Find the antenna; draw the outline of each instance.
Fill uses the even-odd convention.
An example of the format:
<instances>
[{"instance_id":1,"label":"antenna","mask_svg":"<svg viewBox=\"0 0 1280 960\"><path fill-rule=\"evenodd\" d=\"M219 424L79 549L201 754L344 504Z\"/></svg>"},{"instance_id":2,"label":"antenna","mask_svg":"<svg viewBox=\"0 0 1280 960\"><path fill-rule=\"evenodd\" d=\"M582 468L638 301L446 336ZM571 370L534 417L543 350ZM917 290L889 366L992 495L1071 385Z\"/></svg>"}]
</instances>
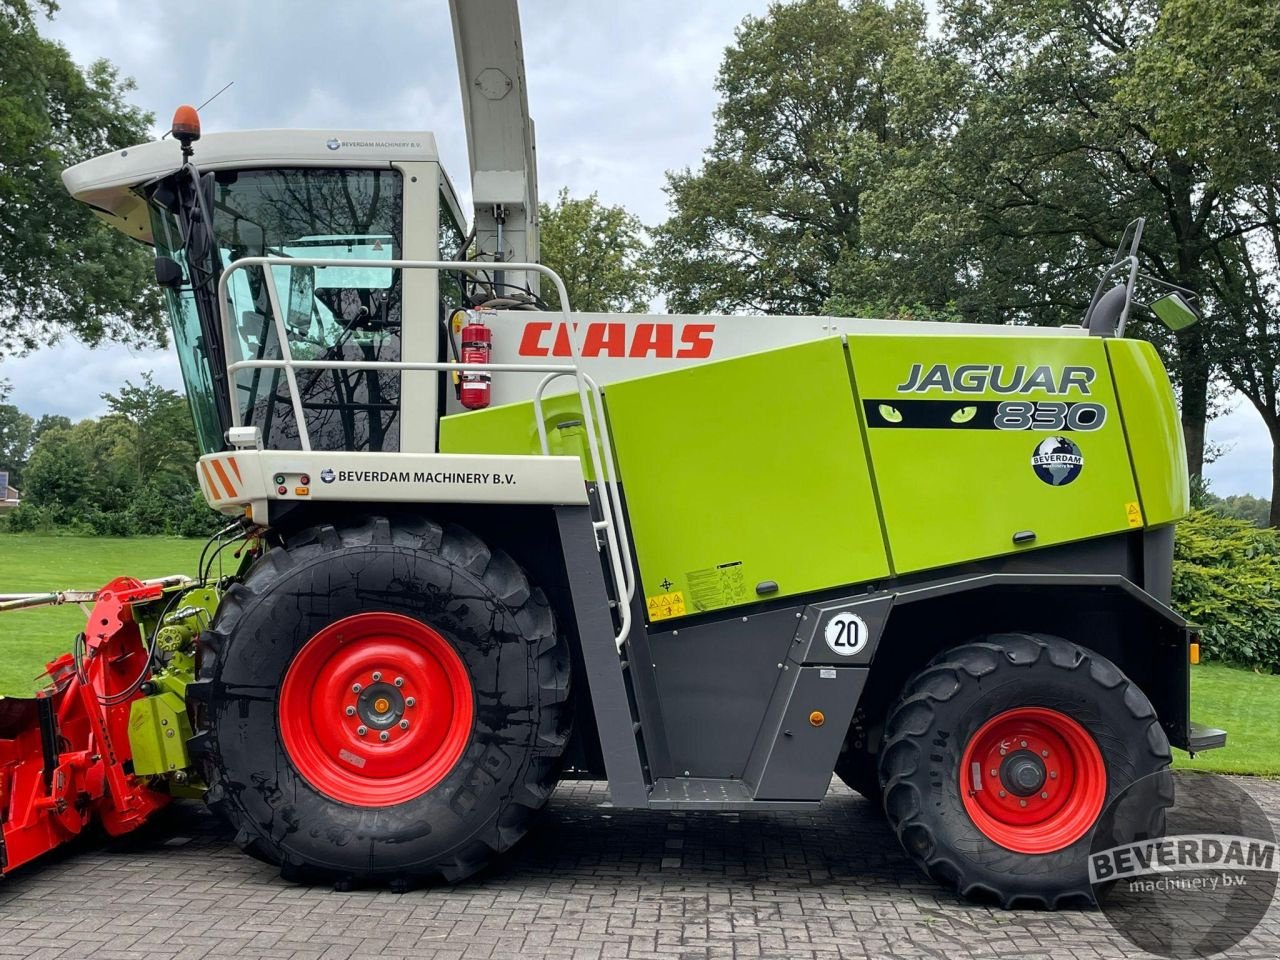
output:
<instances>
[{"instance_id":1,"label":"antenna","mask_svg":"<svg viewBox=\"0 0 1280 960\"><path fill-rule=\"evenodd\" d=\"M207 99L195 108L197 112L205 107L233 85L235 81L231 80L214 94ZM161 140L167 139L171 135L172 130L166 132L162 135Z\"/></svg>"}]
</instances>

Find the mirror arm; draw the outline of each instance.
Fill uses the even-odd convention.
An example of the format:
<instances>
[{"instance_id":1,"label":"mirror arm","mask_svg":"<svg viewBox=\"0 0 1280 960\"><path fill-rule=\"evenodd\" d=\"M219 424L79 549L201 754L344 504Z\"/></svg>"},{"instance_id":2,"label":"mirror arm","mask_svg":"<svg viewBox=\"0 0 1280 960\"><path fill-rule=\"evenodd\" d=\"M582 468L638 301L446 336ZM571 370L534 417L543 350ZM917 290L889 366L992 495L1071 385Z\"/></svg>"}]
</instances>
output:
<instances>
[{"instance_id":1,"label":"mirror arm","mask_svg":"<svg viewBox=\"0 0 1280 960\"><path fill-rule=\"evenodd\" d=\"M1181 293L1193 299L1199 299L1200 295L1195 291L1171 282L1146 274L1141 274L1140 279L1154 284L1160 287Z\"/></svg>"}]
</instances>

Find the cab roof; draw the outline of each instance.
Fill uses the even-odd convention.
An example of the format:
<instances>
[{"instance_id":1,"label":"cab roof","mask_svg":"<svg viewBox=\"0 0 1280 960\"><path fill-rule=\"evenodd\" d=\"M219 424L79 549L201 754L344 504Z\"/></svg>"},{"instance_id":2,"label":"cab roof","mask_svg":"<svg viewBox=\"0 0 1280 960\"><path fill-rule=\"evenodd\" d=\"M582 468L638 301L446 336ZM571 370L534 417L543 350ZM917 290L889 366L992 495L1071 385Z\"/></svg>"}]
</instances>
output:
<instances>
[{"instance_id":1,"label":"cab roof","mask_svg":"<svg viewBox=\"0 0 1280 960\"><path fill-rule=\"evenodd\" d=\"M297 129L268 129L207 134L194 144L194 161L202 172L270 167L378 167L400 162L439 161L434 135L428 132ZM153 243L145 202L136 188L177 171L182 164L180 143L173 139L154 141L105 154L69 168L62 173L65 188L77 200L88 204L110 225L143 242Z\"/></svg>"}]
</instances>

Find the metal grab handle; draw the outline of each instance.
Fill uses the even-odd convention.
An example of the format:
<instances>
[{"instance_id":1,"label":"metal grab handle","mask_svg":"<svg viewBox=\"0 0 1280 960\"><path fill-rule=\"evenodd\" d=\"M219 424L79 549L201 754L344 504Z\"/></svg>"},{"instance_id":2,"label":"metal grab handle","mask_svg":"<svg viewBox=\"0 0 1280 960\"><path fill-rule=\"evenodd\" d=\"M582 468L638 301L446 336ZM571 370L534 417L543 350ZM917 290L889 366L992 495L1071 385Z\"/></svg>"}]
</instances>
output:
<instances>
[{"instance_id":1,"label":"metal grab handle","mask_svg":"<svg viewBox=\"0 0 1280 960\"><path fill-rule=\"evenodd\" d=\"M241 258L229 264L218 279L218 292L223 342L228 346L228 377L239 370L270 367L284 370L294 416L299 426L299 440L302 451L312 450L295 369L327 369L308 365L324 361L294 361L274 273L274 267L326 267L366 270L425 269L439 271L455 271L476 274L492 270L492 264L462 261L373 260L259 256ZM239 340L233 337L228 293L230 279L235 272L261 266L266 276L267 294L281 354L281 361L244 360L238 356ZM546 275L553 283L561 300L561 317L568 323L568 296L562 280L553 270L541 264L503 264L506 269L531 271ZM397 369L389 363L366 367L337 361L337 368L390 370ZM571 353L575 366L580 359L580 351L575 337L569 336ZM232 404L232 426L243 426L238 405ZM424 367L400 368L403 369L456 369L449 367ZM234 343L238 357L233 362L230 348Z\"/></svg>"},{"instance_id":2,"label":"metal grab handle","mask_svg":"<svg viewBox=\"0 0 1280 960\"><path fill-rule=\"evenodd\" d=\"M565 325L572 364L554 367L512 364L467 364L363 361L296 361L293 357L273 271L275 267L328 267L367 270L423 269L474 274L493 271L493 263L468 261L365 260L263 256L242 258L229 264L217 281L223 343L236 346L236 360L228 349L227 373L232 381L237 370L265 367L284 369L302 451L312 449L295 371L300 369L420 370L424 371L483 370L494 372L548 372L574 376L587 434L592 473L596 478L612 477L612 456L608 475L605 471L595 427L597 411L603 423L603 408L590 402L588 380L581 370L581 338L585 337L570 320L569 297L563 281L555 271L541 264L513 262L501 264L505 270L533 272L546 276L553 284L559 297L561 322ZM239 359L239 340L232 332L228 279L237 271L260 266L266 275L267 292L281 353L281 361ZM614 519L614 485L600 503L608 524L604 527L610 570L619 597L626 589L629 598L635 587L624 568L618 526ZM631 602L620 603L620 624L615 643L621 651L631 630ZM232 404L232 426L242 426L238 404Z\"/></svg>"},{"instance_id":3,"label":"metal grab handle","mask_svg":"<svg viewBox=\"0 0 1280 960\"><path fill-rule=\"evenodd\" d=\"M617 523L618 538L623 555L622 567L625 580L620 584L615 582L615 594L620 597L625 592L628 603L635 598L635 574L631 556L631 548L625 524L618 523L623 513L611 442L602 400L602 392L596 382L587 373L582 375L590 391L600 427L600 441L603 446L603 456L607 473L603 476L597 475L597 479L605 485L609 511L606 515L606 523ZM563 372L551 372L539 383L534 396L535 418L542 451L546 455L550 454L549 444L542 404L546 388L554 381L570 374Z\"/></svg>"},{"instance_id":4,"label":"metal grab handle","mask_svg":"<svg viewBox=\"0 0 1280 960\"><path fill-rule=\"evenodd\" d=\"M530 373L556 371L558 375L576 375L576 368L564 365L438 362L421 361L299 360L255 360L232 361L228 366L228 372L255 368L280 369L290 366L296 369L341 369L358 370L446 372L451 371L525 372Z\"/></svg>"}]
</instances>

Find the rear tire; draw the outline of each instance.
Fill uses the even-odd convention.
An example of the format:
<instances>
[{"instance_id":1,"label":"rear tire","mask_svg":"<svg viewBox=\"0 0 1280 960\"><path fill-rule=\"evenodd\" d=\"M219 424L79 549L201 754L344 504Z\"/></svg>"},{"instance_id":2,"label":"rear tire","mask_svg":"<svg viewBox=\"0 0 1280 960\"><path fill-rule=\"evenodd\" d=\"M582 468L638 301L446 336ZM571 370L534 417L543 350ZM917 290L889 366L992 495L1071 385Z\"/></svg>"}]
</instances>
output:
<instances>
[{"instance_id":1,"label":"rear tire","mask_svg":"<svg viewBox=\"0 0 1280 960\"><path fill-rule=\"evenodd\" d=\"M1108 659L1062 639L1038 634L1000 634L944 652L911 680L888 716L880 766L887 817L908 855L933 879L967 897L995 902L1006 908L1090 905L1095 899L1086 873L1092 830L1106 805L1136 780L1167 770L1171 762L1168 740L1147 697ZM1166 772L1156 783L1156 797L1141 835L1160 836L1165 808L1172 802L1172 777Z\"/></svg>"},{"instance_id":2,"label":"rear tire","mask_svg":"<svg viewBox=\"0 0 1280 960\"><path fill-rule=\"evenodd\" d=\"M569 657L547 601L506 554L491 550L467 530L414 518L371 517L306 529L265 554L227 594L202 642L199 682L190 688L199 732L192 745L209 785L207 804L235 828L237 843L248 853L279 866L286 879L350 884L376 882L402 888L433 877L454 881L470 876L520 839L554 787L569 730Z\"/></svg>"}]
</instances>

